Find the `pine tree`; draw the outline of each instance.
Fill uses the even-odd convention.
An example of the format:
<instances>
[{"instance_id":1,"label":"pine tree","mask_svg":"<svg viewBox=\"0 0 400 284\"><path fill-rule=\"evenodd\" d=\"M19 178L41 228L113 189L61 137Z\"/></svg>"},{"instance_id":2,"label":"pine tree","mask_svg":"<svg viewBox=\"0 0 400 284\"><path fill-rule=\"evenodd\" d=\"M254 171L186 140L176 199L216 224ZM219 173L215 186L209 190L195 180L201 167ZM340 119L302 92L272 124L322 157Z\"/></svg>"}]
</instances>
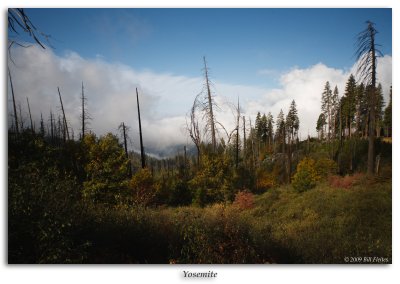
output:
<instances>
[{"instance_id":1,"label":"pine tree","mask_svg":"<svg viewBox=\"0 0 400 284\"><path fill-rule=\"evenodd\" d=\"M281 151L284 151L284 146L286 141L285 132L286 132L285 127L285 120L283 112L281 108L280 112L277 117L276 128L277 128L276 131L275 137L276 137L275 141L278 142L278 147L281 145L283 150ZM279 144L280 142L280 145Z\"/></svg>"},{"instance_id":2,"label":"pine tree","mask_svg":"<svg viewBox=\"0 0 400 284\"><path fill-rule=\"evenodd\" d=\"M339 92L337 87L336 85L333 92L332 101L332 110L331 114L332 120L332 124L331 128L333 132L333 135L332 135L335 140L336 136L336 130L338 122L338 116L340 104L339 99Z\"/></svg>"},{"instance_id":3,"label":"pine tree","mask_svg":"<svg viewBox=\"0 0 400 284\"><path fill-rule=\"evenodd\" d=\"M356 129L358 136L363 135L365 127L362 126L365 120L366 121L367 121L366 116L368 112L367 109L367 103L365 93L365 88L363 83L362 83L357 86L356 91L356 111L355 115L356 125Z\"/></svg>"},{"instance_id":4,"label":"pine tree","mask_svg":"<svg viewBox=\"0 0 400 284\"><path fill-rule=\"evenodd\" d=\"M383 125L383 114L384 116L383 110L384 104L385 106L383 95L382 86L379 82L379 84L376 90L376 135L378 137L380 137L380 135Z\"/></svg>"},{"instance_id":5,"label":"pine tree","mask_svg":"<svg viewBox=\"0 0 400 284\"><path fill-rule=\"evenodd\" d=\"M317 123L316 129L318 133L320 141L324 139L324 130L326 123L326 119L324 113L321 113L319 116Z\"/></svg>"},{"instance_id":6,"label":"pine tree","mask_svg":"<svg viewBox=\"0 0 400 284\"><path fill-rule=\"evenodd\" d=\"M273 142L273 137L274 129L273 130L274 121L273 116L270 111L267 116L267 132L268 142L269 146L271 146Z\"/></svg>"},{"instance_id":7,"label":"pine tree","mask_svg":"<svg viewBox=\"0 0 400 284\"><path fill-rule=\"evenodd\" d=\"M260 131L260 135L261 141L265 144L267 140L267 135L268 121L266 116L265 114L265 112L261 118Z\"/></svg>"},{"instance_id":8,"label":"pine tree","mask_svg":"<svg viewBox=\"0 0 400 284\"><path fill-rule=\"evenodd\" d=\"M332 102L332 90L331 90L329 81L327 81L325 85L324 90L322 94L322 99L321 103L322 103L321 109L325 116L328 120L327 122L328 130L324 132L328 133L327 134L328 140L330 140L331 134L331 128L330 130L331 124Z\"/></svg>"},{"instance_id":9,"label":"pine tree","mask_svg":"<svg viewBox=\"0 0 400 284\"><path fill-rule=\"evenodd\" d=\"M298 131L299 127L299 119L297 114L297 110L295 101L293 100L290 106L289 112L288 113L286 117L286 126L289 136L288 135L289 143L289 144L293 142L294 138Z\"/></svg>"},{"instance_id":10,"label":"pine tree","mask_svg":"<svg viewBox=\"0 0 400 284\"><path fill-rule=\"evenodd\" d=\"M293 100L290 106L289 111L286 117L286 128L288 140L288 154L287 177L290 178L291 174L292 154L292 148L295 135L297 132L299 128L299 118L298 118L296 105L294 100Z\"/></svg>"},{"instance_id":11,"label":"pine tree","mask_svg":"<svg viewBox=\"0 0 400 284\"><path fill-rule=\"evenodd\" d=\"M258 112L255 120L255 126L256 136L258 140L261 140L262 131L262 127L261 114L262 113Z\"/></svg>"},{"instance_id":12,"label":"pine tree","mask_svg":"<svg viewBox=\"0 0 400 284\"><path fill-rule=\"evenodd\" d=\"M383 123L385 130L385 134L387 137L391 137L392 121L392 87L390 87L390 97L389 102L384 112L384 119Z\"/></svg>"},{"instance_id":13,"label":"pine tree","mask_svg":"<svg viewBox=\"0 0 400 284\"><path fill-rule=\"evenodd\" d=\"M342 112L345 118L345 126L347 130L347 134L350 138L351 137L352 133L352 126L355 119L356 105L356 99L357 87L355 79L353 75L354 74L351 74L346 84L346 86L344 96L344 104L342 110Z\"/></svg>"}]
</instances>

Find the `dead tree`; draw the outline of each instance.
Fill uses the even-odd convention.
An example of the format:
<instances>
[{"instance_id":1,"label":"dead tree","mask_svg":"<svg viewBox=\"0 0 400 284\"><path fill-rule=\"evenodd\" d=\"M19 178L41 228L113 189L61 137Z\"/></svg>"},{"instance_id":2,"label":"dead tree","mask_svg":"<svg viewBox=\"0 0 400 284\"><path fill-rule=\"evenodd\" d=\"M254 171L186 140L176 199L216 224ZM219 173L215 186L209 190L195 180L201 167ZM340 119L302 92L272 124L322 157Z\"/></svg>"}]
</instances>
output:
<instances>
[{"instance_id":1,"label":"dead tree","mask_svg":"<svg viewBox=\"0 0 400 284\"><path fill-rule=\"evenodd\" d=\"M45 131L43 119L42 113L41 113L40 128L40 134L43 138L45 135Z\"/></svg>"},{"instance_id":2,"label":"dead tree","mask_svg":"<svg viewBox=\"0 0 400 284\"><path fill-rule=\"evenodd\" d=\"M254 131L252 127L251 118L249 117L250 126L251 144L252 160L252 165L254 169L256 167L255 162L255 154L254 147L255 149L254 142Z\"/></svg>"},{"instance_id":3,"label":"dead tree","mask_svg":"<svg viewBox=\"0 0 400 284\"><path fill-rule=\"evenodd\" d=\"M24 128L24 120L22 114L22 109L20 101L18 104L19 114L20 120L19 118L20 126L20 127L23 132Z\"/></svg>"},{"instance_id":4,"label":"dead tree","mask_svg":"<svg viewBox=\"0 0 400 284\"><path fill-rule=\"evenodd\" d=\"M200 163L200 159L201 149L200 150L201 142L201 137L198 118L197 119L196 111L198 107L199 101L199 95L197 95L193 103L193 105L190 112L190 122L186 121L187 127L187 128L189 135L196 147L197 153L197 164L199 167Z\"/></svg>"},{"instance_id":5,"label":"dead tree","mask_svg":"<svg viewBox=\"0 0 400 284\"><path fill-rule=\"evenodd\" d=\"M245 116L242 117L243 123L243 153L245 153L246 147L246 128L245 124L246 122L245 120Z\"/></svg>"},{"instance_id":6,"label":"dead tree","mask_svg":"<svg viewBox=\"0 0 400 284\"><path fill-rule=\"evenodd\" d=\"M16 129L16 133L19 134L18 116L17 114L15 98L14 90L13 86L11 73L9 68L8 67L8 72L10 83L11 90L13 103L14 115L15 125Z\"/></svg>"},{"instance_id":7,"label":"dead tree","mask_svg":"<svg viewBox=\"0 0 400 284\"><path fill-rule=\"evenodd\" d=\"M64 126L63 132L66 133L67 136L66 137L68 141L70 140L68 127L65 113L62 100L60 91L59 87L57 87L60 101L62 113L63 115L63 128Z\"/></svg>"},{"instance_id":8,"label":"dead tree","mask_svg":"<svg viewBox=\"0 0 400 284\"><path fill-rule=\"evenodd\" d=\"M368 168L368 175L374 175L375 166L374 168L375 160L375 132L376 98L376 79L377 57L378 56L383 54L376 48L375 35L379 32L374 28L374 23L367 21L367 28L358 34L356 55L359 62L357 72L361 77L363 82L370 87L371 91L369 101L369 131L368 162L367 161Z\"/></svg>"},{"instance_id":9,"label":"dead tree","mask_svg":"<svg viewBox=\"0 0 400 284\"><path fill-rule=\"evenodd\" d=\"M51 137L51 141L54 142L54 129L53 118L53 114L51 110L50 111L50 129Z\"/></svg>"},{"instance_id":10,"label":"dead tree","mask_svg":"<svg viewBox=\"0 0 400 284\"><path fill-rule=\"evenodd\" d=\"M209 72L206 61L205 57L203 57L204 64L204 68L205 84L207 95L207 104L204 105L204 109L206 110L207 119L207 123L206 127L210 129L211 133L211 136L212 148L215 153L216 147L216 138L215 121L213 109L213 104L214 104L212 96L211 91L209 76L208 72Z\"/></svg>"},{"instance_id":11,"label":"dead tree","mask_svg":"<svg viewBox=\"0 0 400 284\"><path fill-rule=\"evenodd\" d=\"M139 128L140 140L141 158L141 165L143 169L146 167L145 162L145 156L143 144L142 133L141 123L140 108L138 95L138 91L136 87L137 102L138 118Z\"/></svg>"},{"instance_id":12,"label":"dead tree","mask_svg":"<svg viewBox=\"0 0 400 284\"><path fill-rule=\"evenodd\" d=\"M29 113L30 121L32 134L36 133L35 132L35 131L32 119L30 107L28 97L26 98L27 100L28 111Z\"/></svg>"},{"instance_id":13,"label":"dead tree","mask_svg":"<svg viewBox=\"0 0 400 284\"><path fill-rule=\"evenodd\" d=\"M236 169L238 168L239 160L239 130L240 114L240 110L239 99L238 97L237 112L237 118L236 133L237 137L236 138Z\"/></svg>"},{"instance_id":14,"label":"dead tree","mask_svg":"<svg viewBox=\"0 0 400 284\"><path fill-rule=\"evenodd\" d=\"M85 97L84 90L84 86L82 81L81 101L81 133L81 139L83 142L88 126L88 122L91 118L87 110L87 98Z\"/></svg>"},{"instance_id":15,"label":"dead tree","mask_svg":"<svg viewBox=\"0 0 400 284\"><path fill-rule=\"evenodd\" d=\"M129 163L128 170L129 177L132 177L132 169L131 162L129 158L129 155L127 145L127 141L128 137L127 133L128 127L122 122L119 127L120 130L122 130L122 134L124 142L124 147L126 158L129 159Z\"/></svg>"}]
</instances>

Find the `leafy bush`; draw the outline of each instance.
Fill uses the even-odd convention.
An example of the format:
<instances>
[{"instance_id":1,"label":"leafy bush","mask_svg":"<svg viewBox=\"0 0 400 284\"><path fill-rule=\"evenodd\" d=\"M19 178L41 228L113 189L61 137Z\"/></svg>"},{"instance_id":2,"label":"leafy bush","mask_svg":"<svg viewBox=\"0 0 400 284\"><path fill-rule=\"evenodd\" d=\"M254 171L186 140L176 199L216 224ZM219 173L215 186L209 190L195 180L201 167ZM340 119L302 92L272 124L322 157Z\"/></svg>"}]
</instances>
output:
<instances>
[{"instance_id":1,"label":"leafy bush","mask_svg":"<svg viewBox=\"0 0 400 284\"><path fill-rule=\"evenodd\" d=\"M86 151L86 162L84 166L86 175L86 179L83 184L83 195L86 199L96 203L108 203L115 204L122 196L126 194L126 179L128 175L128 167L129 161L126 157L123 148L119 145L118 138L110 133L97 139L95 135L93 134L86 135L83 142L83 147Z\"/></svg>"},{"instance_id":2,"label":"leafy bush","mask_svg":"<svg viewBox=\"0 0 400 284\"><path fill-rule=\"evenodd\" d=\"M277 185L276 178L273 172L272 171L268 172L264 170L259 170L257 173L257 179L256 184L257 192L264 192L269 189Z\"/></svg>"},{"instance_id":3,"label":"leafy bush","mask_svg":"<svg viewBox=\"0 0 400 284\"><path fill-rule=\"evenodd\" d=\"M137 206L141 206L145 207L151 204L156 194L156 190L154 185L153 178L151 172L148 168L144 168L135 173L130 181L128 186L130 190L132 203Z\"/></svg>"},{"instance_id":4,"label":"leafy bush","mask_svg":"<svg viewBox=\"0 0 400 284\"><path fill-rule=\"evenodd\" d=\"M339 188L349 188L353 186L363 178L364 178L365 175L360 173L357 173L353 175L347 175L343 177L335 175L336 176L330 176L328 179L329 183L332 187Z\"/></svg>"},{"instance_id":5,"label":"leafy bush","mask_svg":"<svg viewBox=\"0 0 400 284\"><path fill-rule=\"evenodd\" d=\"M301 160L297 166L297 170L292 180L292 185L295 190L299 192L302 192L310 189L315 187L316 183L320 178L317 172L314 160L309 158L303 158L305 159Z\"/></svg>"},{"instance_id":6,"label":"leafy bush","mask_svg":"<svg viewBox=\"0 0 400 284\"><path fill-rule=\"evenodd\" d=\"M323 177L325 178L331 175L336 173L338 169L337 163L331 159L327 158L319 158L321 159L317 159L315 164L315 168L319 177Z\"/></svg>"},{"instance_id":7,"label":"leafy bush","mask_svg":"<svg viewBox=\"0 0 400 284\"><path fill-rule=\"evenodd\" d=\"M254 196L252 193L245 191L239 191L235 196L235 201L234 199L233 205L237 207L242 210L254 208Z\"/></svg>"}]
</instances>

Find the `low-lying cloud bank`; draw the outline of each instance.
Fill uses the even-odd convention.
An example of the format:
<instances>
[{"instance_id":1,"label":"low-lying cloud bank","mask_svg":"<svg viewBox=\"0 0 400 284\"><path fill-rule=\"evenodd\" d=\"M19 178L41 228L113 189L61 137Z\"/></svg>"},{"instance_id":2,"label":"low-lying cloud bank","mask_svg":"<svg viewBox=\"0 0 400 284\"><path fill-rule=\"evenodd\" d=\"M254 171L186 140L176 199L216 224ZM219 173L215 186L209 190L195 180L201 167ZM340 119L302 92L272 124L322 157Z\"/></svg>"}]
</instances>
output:
<instances>
[{"instance_id":1,"label":"low-lying cloud bank","mask_svg":"<svg viewBox=\"0 0 400 284\"><path fill-rule=\"evenodd\" d=\"M50 109L54 112L60 112L57 87L60 87L68 122L78 137L80 129L80 104L81 85L83 81L88 108L92 118L89 126L96 134L101 135L110 132L116 133L119 123L124 122L131 127L130 134L133 141L134 149L138 148L138 133L135 88L139 90L144 141L147 148L155 152L164 150L178 144L189 144L190 140L185 131L185 116L190 109L194 98L202 90L203 80L200 76L193 78L171 74L158 74L151 71L138 71L131 67L122 64L107 62L101 59L85 59L72 51L62 56L55 55L51 50L42 50L36 47L29 48L15 48L12 53L15 64L9 64L12 73L16 99L20 102L27 122L26 96L29 98L32 114L37 126L39 125L40 113L47 121ZM315 126L320 110L321 95L325 82L329 81L333 88L336 84L342 97L350 73L355 73L355 65L349 71L327 67L322 62L304 69L294 68L280 75L280 87L273 90L254 86L236 85L214 81L216 99L222 108L216 115L221 123L228 129L233 129L235 122L233 116L224 101L236 102L239 95L243 114L254 119L258 111L267 113L271 111L275 119L281 108L286 114L291 101L295 100L298 107L300 122L300 132L303 139L308 133L315 136ZM386 103L389 97L389 89L392 82L392 57L386 55L378 60L378 81L382 83ZM9 92L9 114L11 97Z\"/></svg>"}]
</instances>

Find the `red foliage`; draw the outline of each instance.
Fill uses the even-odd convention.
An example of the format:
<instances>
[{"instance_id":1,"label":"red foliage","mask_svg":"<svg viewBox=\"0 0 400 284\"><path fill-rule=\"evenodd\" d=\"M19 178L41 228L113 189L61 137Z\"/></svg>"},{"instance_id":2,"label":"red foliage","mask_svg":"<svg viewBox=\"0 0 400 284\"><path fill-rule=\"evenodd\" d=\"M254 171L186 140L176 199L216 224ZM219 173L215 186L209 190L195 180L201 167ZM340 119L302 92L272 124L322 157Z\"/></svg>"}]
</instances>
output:
<instances>
[{"instance_id":1,"label":"red foliage","mask_svg":"<svg viewBox=\"0 0 400 284\"><path fill-rule=\"evenodd\" d=\"M345 188L347 189L355 185L364 175L360 173L356 173L356 174L349 176L351 175L347 175L343 177L335 175L330 176L328 179L330 186L337 188Z\"/></svg>"},{"instance_id":2,"label":"red foliage","mask_svg":"<svg viewBox=\"0 0 400 284\"><path fill-rule=\"evenodd\" d=\"M247 191L239 191L235 196L235 201L234 199L233 205L238 207L238 208L243 210L248 209L250 209L254 207L254 195L251 193Z\"/></svg>"}]
</instances>

